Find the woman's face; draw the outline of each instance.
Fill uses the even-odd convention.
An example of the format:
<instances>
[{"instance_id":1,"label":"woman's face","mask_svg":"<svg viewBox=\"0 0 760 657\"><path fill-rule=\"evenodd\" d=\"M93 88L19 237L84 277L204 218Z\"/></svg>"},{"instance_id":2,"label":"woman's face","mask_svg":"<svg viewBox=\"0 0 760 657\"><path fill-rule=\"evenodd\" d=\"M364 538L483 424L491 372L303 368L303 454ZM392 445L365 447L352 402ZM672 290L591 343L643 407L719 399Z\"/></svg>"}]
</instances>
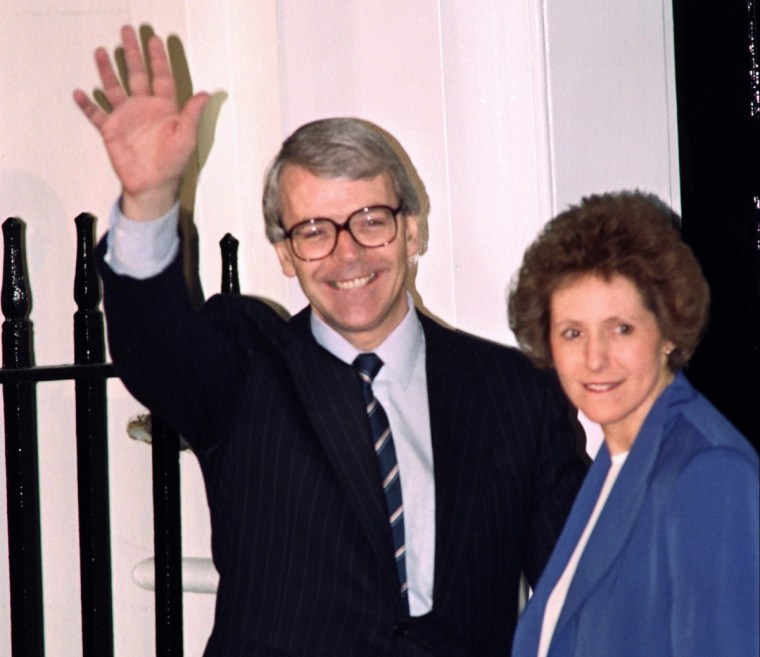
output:
<instances>
[{"instance_id":1,"label":"woman's face","mask_svg":"<svg viewBox=\"0 0 760 657\"><path fill-rule=\"evenodd\" d=\"M654 314L645 307L636 286L626 277L615 275L608 281L594 274L588 274L572 280L555 291L550 299L550 346L554 363L564 390L573 404L585 413L588 418L602 426L608 446L613 454L629 449L653 403L673 377L667 365L667 356L674 345L662 335Z\"/></svg>"}]
</instances>

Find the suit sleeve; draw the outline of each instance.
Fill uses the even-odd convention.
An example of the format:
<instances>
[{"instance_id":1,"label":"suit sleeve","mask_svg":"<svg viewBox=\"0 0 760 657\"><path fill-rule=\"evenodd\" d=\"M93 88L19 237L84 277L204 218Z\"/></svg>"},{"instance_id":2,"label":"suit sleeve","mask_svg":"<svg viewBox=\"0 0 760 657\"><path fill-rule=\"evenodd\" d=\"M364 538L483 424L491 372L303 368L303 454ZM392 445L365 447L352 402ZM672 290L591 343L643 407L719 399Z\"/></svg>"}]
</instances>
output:
<instances>
[{"instance_id":1,"label":"suit sleeve","mask_svg":"<svg viewBox=\"0 0 760 657\"><path fill-rule=\"evenodd\" d=\"M222 326L192 308L181 270L181 253L161 274L142 280L116 274L103 260L105 244L103 239L97 248L98 266L104 289L104 305L107 322L109 349L118 374L129 391L139 400L184 436L196 450L206 448L213 440L213 430L219 426L218 418L229 412L241 374L244 356L233 340L228 339Z\"/></svg>"},{"instance_id":2,"label":"suit sleeve","mask_svg":"<svg viewBox=\"0 0 760 657\"><path fill-rule=\"evenodd\" d=\"M668 535L670 575L673 599L671 624L673 655L680 657L756 657L760 652L759 626L760 622L760 599L759 496L757 467L741 454L730 449L716 449L700 453L686 467L677 480Z\"/></svg>"},{"instance_id":3,"label":"suit sleeve","mask_svg":"<svg viewBox=\"0 0 760 657\"><path fill-rule=\"evenodd\" d=\"M585 435L574 410L569 404L552 372L546 371L543 401L540 418L540 430L535 463L535 490L531 523L531 549L526 555L525 574L530 585L534 588L560 535L587 470L588 460L585 454Z\"/></svg>"}]
</instances>

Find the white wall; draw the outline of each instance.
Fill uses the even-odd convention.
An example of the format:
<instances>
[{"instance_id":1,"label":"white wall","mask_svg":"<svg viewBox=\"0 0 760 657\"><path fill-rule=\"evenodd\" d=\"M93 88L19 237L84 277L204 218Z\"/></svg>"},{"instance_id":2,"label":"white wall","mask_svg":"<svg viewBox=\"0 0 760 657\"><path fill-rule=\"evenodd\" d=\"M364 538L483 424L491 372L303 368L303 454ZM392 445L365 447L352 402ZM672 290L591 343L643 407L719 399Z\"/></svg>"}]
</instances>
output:
<instances>
[{"instance_id":1,"label":"white wall","mask_svg":"<svg viewBox=\"0 0 760 657\"><path fill-rule=\"evenodd\" d=\"M218 240L228 230L240 239L241 284L245 292L269 296L295 312L304 302L299 290L281 275L261 229L259 196L262 171L284 137L304 121L330 115L357 115L379 123L405 145L431 197L429 252L421 260L416 287L426 307L447 322L498 341L510 342L503 296L523 250L550 214L586 193L631 186L651 189L678 206L669 11L660 0L574 0L545 6L537 0L326 0L311 4L298 0L29 0L0 0L0 217L21 216L25 221L38 364L72 362L72 289L75 241L73 218L84 209L101 216L100 231L118 189L98 139L69 98L73 87L96 85L91 52L97 44L115 47L120 24L147 22L160 34L176 33L184 45L196 88L219 93L221 108L196 200L202 282L207 295L219 286ZM62 383L40 385L40 468L48 657L80 655L72 386ZM153 596L131 583L131 567L152 553L149 449L126 438L127 418L142 410L116 381L109 384L115 632L118 655L153 654ZM192 455L182 455L184 541L187 556L208 555L208 527L201 482ZM211 623L213 597L189 593L185 598L186 655L199 655ZM0 532L0 654L10 654L5 530Z\"/></svg>"}]
</instances>

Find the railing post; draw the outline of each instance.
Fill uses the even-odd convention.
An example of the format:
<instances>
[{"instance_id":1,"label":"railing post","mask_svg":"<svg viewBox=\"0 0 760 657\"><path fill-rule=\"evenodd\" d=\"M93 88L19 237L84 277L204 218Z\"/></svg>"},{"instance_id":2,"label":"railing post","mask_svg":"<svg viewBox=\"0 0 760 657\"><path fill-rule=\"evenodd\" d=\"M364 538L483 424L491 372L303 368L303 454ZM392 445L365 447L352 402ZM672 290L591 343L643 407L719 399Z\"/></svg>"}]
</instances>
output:
<instances>
[{"instance_id":1,"label":"railing post","mask_svg":"<svg viewBox=\"0 0 760 657\"><path fill-rule=\"evenodd\" d=\"M221 293L226 293L239 294L240 290L238 274L237 259L239 241L227 232L219 243L220 245L222 264L222 278Z\"/></svg>"},{"instance_id":2,"label":"railing post","mask_svg":"<svg viewBox=\"0 0 760 657\"><path fill-rule=\"evenodd\" d=\"M183 657L183 600L179 454L179 436L158 418L154 414L151 419L153 481L155 575L156 657Z\"/></svg>"},{"instance_id":3,"label":"railing post","mask_svg":"<svg viewBox=\"0 0 760 657\"><path fill-rule=\"evenodd\" d=\"M180 448L179 436L153 414L151 420L153 479L156 625L156 657L181 657L183 653L183 605L180 480L179 456ZM238 240L228 233L220 241L222 261L222 278L221 293L240 293L237 259Z\"/></svg>"},{"instance_id":4,"label":"railing post","mask_svg":"<svg viewBox=\"0 0 760 657\"><path fill-rule=\"evenodd\" d=\"M102 378L79 379L75 382L80 559L83 657L111 657L113 653L113 632L108 463L106 381ZM99 309L100 291L93 253L94 216L83 212L75 220L77 228L77 248L74 295L78 310L74 314L75 364L105 363L105 345L103 315Z\"/></svg>"},{"instance_id":5,"label":"railing post","mask_svg":"<svg viewBox=\"0 0 760 657\"><path fill-rule=\"evenodd\" d=\"M11 647L13 657L42 657L44 653L44 635L37 437L35 384L29 381L3 384L5 435L6 471L10 577ZM3 368L15 369L32 366L32 346L30 333L28 293L25 278L22 239L22 222L14 217L3 222L4 252L2 291L0 295L4 321L2 327Z\"/></svg>"}]
</instances>

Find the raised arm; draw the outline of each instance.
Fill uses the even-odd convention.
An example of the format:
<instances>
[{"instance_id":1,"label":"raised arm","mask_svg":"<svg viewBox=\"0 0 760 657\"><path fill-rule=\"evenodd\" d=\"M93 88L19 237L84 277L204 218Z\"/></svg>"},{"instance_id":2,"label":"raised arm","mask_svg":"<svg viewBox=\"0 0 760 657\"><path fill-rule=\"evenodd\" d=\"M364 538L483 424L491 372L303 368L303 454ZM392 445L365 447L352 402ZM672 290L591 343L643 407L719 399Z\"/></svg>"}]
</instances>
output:
<instances>
[{"instance_id":1,"label":"raised arm","mask_svg":"<svg viewBox=\"0 0 760 657\"><path fill-rule=\"evenodd\" d=\"M95 51L96 64L105 95L113 109L107 114L81 89L74 91L74 100L101 135L112 165L122 185L122 212L134 220L150 220L165 214L172 206L177 198L182 175L197 146L197 129L202 112L209 99L208 93L196 93L182 108L178 107L175 81L162 40L154 35L148 40L146 56L153 76L149 76L136 31L130 26L124 26L121 32L127 70L127 90L122 86L107 51L101 47Z\"/></svg>"}]
</instances>

